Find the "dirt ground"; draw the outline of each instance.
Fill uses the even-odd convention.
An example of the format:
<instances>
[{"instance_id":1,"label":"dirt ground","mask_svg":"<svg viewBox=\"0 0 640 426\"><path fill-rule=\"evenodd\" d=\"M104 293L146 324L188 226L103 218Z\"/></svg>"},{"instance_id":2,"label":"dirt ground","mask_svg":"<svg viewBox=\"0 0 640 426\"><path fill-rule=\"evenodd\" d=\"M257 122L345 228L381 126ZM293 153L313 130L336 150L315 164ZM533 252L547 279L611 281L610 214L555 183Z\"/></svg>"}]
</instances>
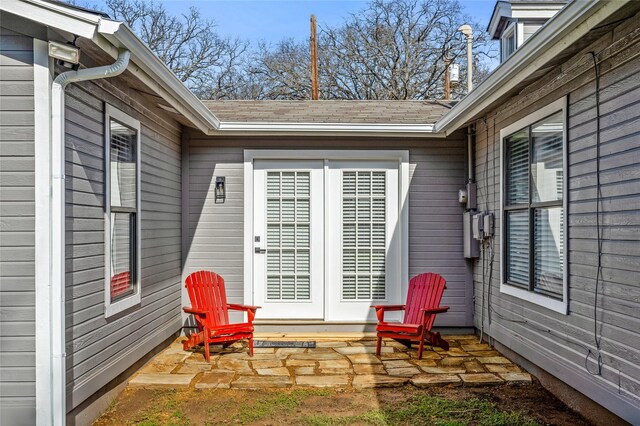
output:
<instances>
[{"instance_id":1,"label":"dirt ground","mask_svg":"<svg viewBox=\"0 0 640 426\"><path fill-rule=\"evenodd\" d=\"M355 391L294 389L290 390L249 391L218 389L207 390L187 389L182 390L127 388L95 424L96 426L125 425L216 425L223 424L278 425L288 424L309 425L393 425L397 424L444 425L562 425L581 426L590 424L587 420L572 412L561 402L535 382L529 385L510 385L476 388L446 387L419 389L412 386L397 388Z\"/></svg>"}]
</instances>

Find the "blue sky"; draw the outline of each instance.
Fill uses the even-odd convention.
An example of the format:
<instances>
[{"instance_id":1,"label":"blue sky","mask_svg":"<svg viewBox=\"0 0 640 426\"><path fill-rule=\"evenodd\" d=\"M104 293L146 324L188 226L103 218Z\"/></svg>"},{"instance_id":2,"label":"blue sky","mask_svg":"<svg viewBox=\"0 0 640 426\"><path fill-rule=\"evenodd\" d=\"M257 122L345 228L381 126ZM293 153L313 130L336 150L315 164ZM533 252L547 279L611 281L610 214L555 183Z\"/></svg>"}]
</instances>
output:
<instances>
[{"instance_id":1,"label":"blue sky","mask_svg":"<svg viewBox=\"0 0 640 426\"><path fill-rule=\"evenodd\" d=\"M202 0L198 1L182 0L161 0L168 10L178 13L191 6L195 6L200 9L203 15L214 19L217 25L217 30L222 34L239 37L253 42L261 40L274 43L284 38L291 37L295 39L302 40L309 36L309 18L311 14L315 14L320 25L324 24L333 25L342 22L348 15L361 9L367 2L362 0L259 0ZM489 20L496 0L460 0L467 14L483 25L475 31L484 31Z\"/></svg>"}]
</instances>

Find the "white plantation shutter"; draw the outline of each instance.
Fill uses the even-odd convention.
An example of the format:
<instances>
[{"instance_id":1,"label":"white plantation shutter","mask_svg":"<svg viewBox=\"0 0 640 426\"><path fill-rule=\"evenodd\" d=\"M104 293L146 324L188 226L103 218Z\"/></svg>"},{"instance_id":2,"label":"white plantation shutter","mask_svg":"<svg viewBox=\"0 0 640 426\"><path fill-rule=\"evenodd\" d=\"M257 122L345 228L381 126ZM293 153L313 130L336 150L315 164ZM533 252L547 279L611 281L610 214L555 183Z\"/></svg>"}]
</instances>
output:
<instances>
[{"instance_id":1,"label":"white plantation shutter","mask_svg":"<svg viewBox=\"0 0 640 426\"><path fill-rule=\"evenodd\" d=\"M311 218L310 203L310 172L293 172L268 171L267 177L267 300L310 300L310 222Z\"/></svg>"},{"instance_id":2,"label":"white plantation shutter","mask_svg":"<svg viewBox=\"0 0 640 426\"><path fill-rule=\"evenodd\" d=\"M386 173L382 171L342 171L342 298L346 300L386 299L386 278L385 274L386 254Z\"/></svg>"}]
</instances>

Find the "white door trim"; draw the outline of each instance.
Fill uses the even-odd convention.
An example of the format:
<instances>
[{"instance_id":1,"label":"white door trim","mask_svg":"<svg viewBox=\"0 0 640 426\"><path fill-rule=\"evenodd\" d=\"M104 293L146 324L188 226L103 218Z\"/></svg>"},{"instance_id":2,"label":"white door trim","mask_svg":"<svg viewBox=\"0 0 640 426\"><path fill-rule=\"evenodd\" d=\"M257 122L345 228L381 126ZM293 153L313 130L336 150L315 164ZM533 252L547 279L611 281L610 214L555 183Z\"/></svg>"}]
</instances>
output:
<instances>
[{"instance_id":1,"label":"white door trim","mask_svg":"<svg viewBox=\"0 0 640 426\"><path fill-rule=\"evenodd\" d=\"M399 207L401 259L402 297L406 295L408 283L408 264L409 244L408 240L409 198L409 187L410 183L409 170L409 150L309 150L297 149L289 150L245 149L244 154L244 304L254 304L253 283L253 253L254 245L253 238L254 234L253 213L254 207L253 198L254 194L253 181L253 165L255 160L361 160L377 160L398 161L399 165L398 193L399 201Z\"/></svg>"},{"instance_id":2,"label":"white door trim","mask_svg":"<svg viewBox=\"0 0 640 426\"><path fill-rule=\"evenodd\" d=\"M51 88L52 80L47 41L33 38L34 68L34 146L35 168L35 303L36 307L35 328L35 387L36 425L46 425L51 423L53 414L52 350L50 277L51 247L51 223L50 219L51 209L50 201L51 181L50 169L51 155L50 139L51 121Z\"/></svg>"}]
</instances>

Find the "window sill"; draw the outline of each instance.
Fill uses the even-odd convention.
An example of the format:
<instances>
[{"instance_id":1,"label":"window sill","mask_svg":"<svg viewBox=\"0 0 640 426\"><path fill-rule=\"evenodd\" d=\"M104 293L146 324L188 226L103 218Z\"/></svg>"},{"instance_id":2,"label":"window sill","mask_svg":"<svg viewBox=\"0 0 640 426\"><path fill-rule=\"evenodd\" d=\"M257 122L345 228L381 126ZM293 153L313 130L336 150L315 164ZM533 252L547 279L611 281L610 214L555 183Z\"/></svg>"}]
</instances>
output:
<instances>
[{"instance_id":1,"label":"window sill","mask_svg":"<svg viewBox=\"0 0 640 426\"><path fill-rule=\"evenodd\" d=\"M565 294L564 300L558 300L533 292L502 283L500 286L500 292L506 294L516 297L523 300L559 313L564 315L568 315L568 306Z\"/></svg>"},{"instance_id":2,"label":"window sill","mask_svg":"<svg viewBox=\"0 0 640 426\"><path fill-rule=\"evenodd\" d=\"M137 305L140 305L141 301L140 293L138 292L126 298L113 303L105 303L105 318L108 318L126 310Z\"/></svg>"}]
</instances>

